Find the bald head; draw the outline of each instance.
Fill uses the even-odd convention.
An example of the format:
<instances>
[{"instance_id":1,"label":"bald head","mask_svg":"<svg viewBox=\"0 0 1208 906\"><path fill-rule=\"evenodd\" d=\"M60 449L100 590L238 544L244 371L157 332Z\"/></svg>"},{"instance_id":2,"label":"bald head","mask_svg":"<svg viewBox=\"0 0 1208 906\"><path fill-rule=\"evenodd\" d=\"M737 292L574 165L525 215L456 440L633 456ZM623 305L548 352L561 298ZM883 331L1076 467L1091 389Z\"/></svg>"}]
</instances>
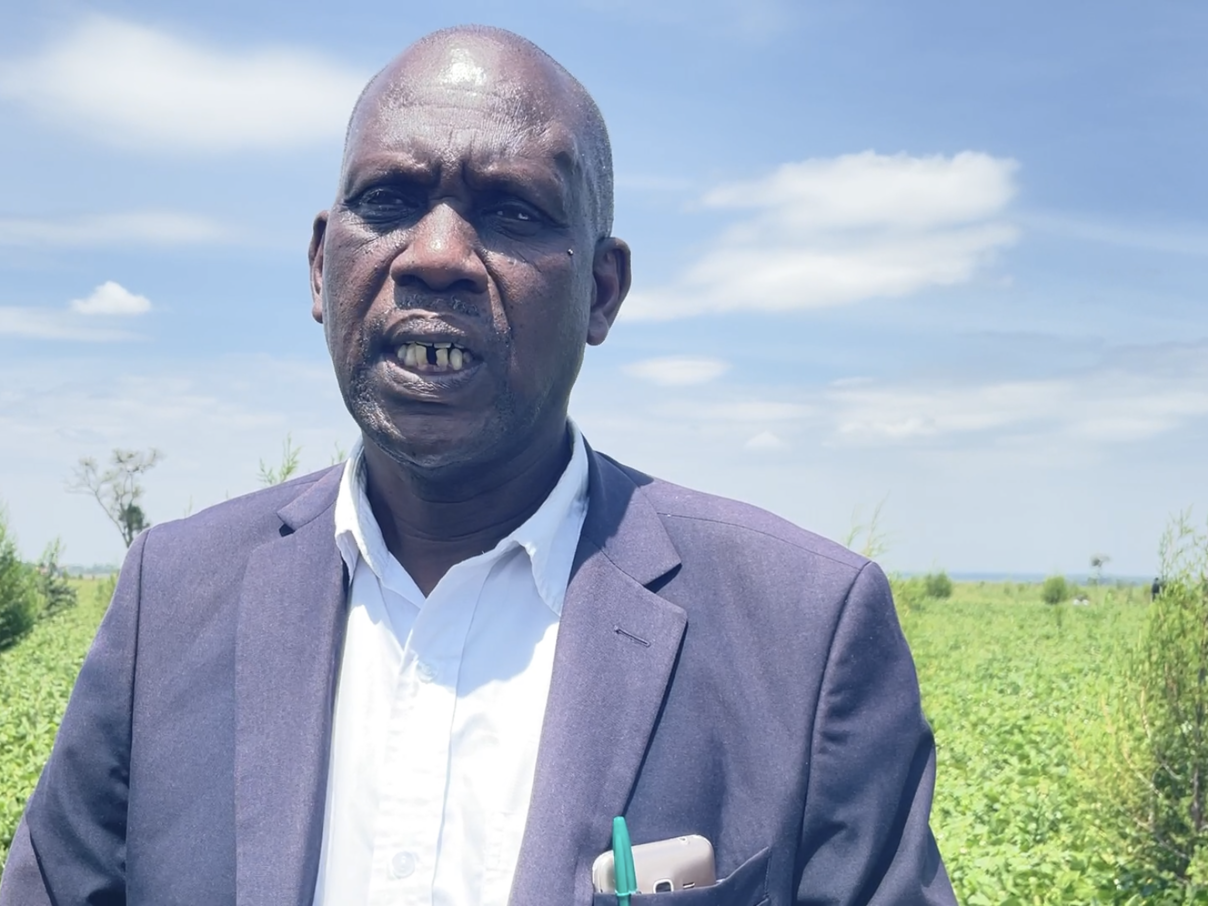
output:
<instances>
[{"instance_id":1,"label":"bald head","mask_svg":"<svg viewBox=\"0 0 1208 906\"><path fill-rule=\"evenodd\" d=\"M559 125L570 132L575 150L575 168L580 172L588 216L597 239L611 235L613 212L613 180L610 142L601 113L588 92L564 67L533 43L507 30L482 26L458 26L431 33L412 44L369 81L353 109L345 142L345 160L365 123L387 112L404 115L407 107L427 102L435 90L447 98L450 92L489 92L497 97L512 124L536 135Z\"/></svg>"}]
</instances>

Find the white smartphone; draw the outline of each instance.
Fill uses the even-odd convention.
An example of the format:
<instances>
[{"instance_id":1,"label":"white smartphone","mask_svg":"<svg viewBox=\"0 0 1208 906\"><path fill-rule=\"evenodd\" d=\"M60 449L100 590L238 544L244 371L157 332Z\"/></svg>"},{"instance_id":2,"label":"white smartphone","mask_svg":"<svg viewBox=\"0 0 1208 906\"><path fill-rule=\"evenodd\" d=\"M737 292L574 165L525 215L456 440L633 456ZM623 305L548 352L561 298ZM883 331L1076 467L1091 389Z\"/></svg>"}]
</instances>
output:
<instances>
[{"instance_id":1,"label":"white smartphone","mask_svg":"<svg viewBox=\"0 0 1208 906\"><path fill-rule=\"evenodd\" d=\"M633 846L632 851L638 892L644 894L662 893L713 886L717 882L712 843L701 835L687 835ZM613 852L609 849L596 858L592 868L593 883L597 893L616 893L614 858Z\"/></svg>"}]
</instances>

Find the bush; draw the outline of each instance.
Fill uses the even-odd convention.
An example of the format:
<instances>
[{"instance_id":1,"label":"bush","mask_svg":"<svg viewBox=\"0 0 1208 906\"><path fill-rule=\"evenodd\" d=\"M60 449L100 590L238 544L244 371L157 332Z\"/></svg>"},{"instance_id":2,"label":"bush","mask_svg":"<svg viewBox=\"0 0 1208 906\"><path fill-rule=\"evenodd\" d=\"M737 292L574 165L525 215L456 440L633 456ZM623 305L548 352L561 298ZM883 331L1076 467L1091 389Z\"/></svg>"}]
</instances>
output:
<instances>
[{"instance_id":1,"label":"bush","mask_svg":"<svg viewBox=\"0 0 1208 906\"><path fill-rule=\"evenodd\" d=\"M1120 825L1127 831L1128 856L1133 868L1151 877L1168 880L1188 894L1186 902L1203 902L1208 894L1208 619L1208 532L1195 531L1185 515L1173 522L1163 539L1161 553L1164 588L1148 610L1146 626L1132 658L1123 699L1117 707L1113 731L1115 775L1103 778L1113 792L1111 802L1122 812Z\"/></svg>"},{"instance_id":2,"label":"bush","mask_svg":"<svg viewBox=\"0 0 1208 906\"><path fill-rule=\"evenodd\" d=\"M926 597L941 599L951 598L953 591L953 582L943 570L937 573L929 573L923 578Z\"/></svg>"},{"instance_id":3,"label":"bush","mask_svg":"<svg viewBox=\"0 0 1208 906\"><path fill-rule=\"evenodd\" d=\"M33 571L19 557L14 539L8 529L6 512L0 508L0 649L9 647L33 627L40 612L40 603L33 579Z\"/></svg>"},{"instance_id":4,"label":"bush","mask_svg":"<svg viewBox=\"0 0 1208 906\"><path fill-rule=\"evenodd\" d=\"M1071 586L1062 575L1054 575L1045 579L1041 589L1042 600L1048 604L1058 604L1069 599L1072 593Z\"/></svg>"},{"instance_id":5,"label":"bush","mask_svg":"<svg viewBox=\"0 0 1208 906\"><path fill-rule=\"evenodd\" d=\"M42 599L42 617L49 617L77 604L76 591L68 579L65 571L60 563L62 548L61 541L57 539L47 546L37 566L35 577L36 587Z\"/></svg>"}]
</instances>

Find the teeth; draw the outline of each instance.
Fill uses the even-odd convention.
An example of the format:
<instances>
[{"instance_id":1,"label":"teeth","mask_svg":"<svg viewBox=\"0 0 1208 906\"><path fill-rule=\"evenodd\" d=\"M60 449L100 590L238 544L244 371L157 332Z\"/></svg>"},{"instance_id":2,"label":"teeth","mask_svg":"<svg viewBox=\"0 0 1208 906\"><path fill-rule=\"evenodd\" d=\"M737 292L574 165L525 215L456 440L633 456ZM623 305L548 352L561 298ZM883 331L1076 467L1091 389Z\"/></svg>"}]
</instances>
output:
<instances>
[{"instance_id":1,"label":"teeth","mask_svg":"<svg viewBox=\"0 0 1208 906\"><path fill-rule=\"evenodd\" d=\"M469 354L462 347L450 342L423 343L412 342L399 346L396 350L396 357L404 366L421 371L440 371L449 370L458 371L466 366Z\"/></svg>"}]
</instances>

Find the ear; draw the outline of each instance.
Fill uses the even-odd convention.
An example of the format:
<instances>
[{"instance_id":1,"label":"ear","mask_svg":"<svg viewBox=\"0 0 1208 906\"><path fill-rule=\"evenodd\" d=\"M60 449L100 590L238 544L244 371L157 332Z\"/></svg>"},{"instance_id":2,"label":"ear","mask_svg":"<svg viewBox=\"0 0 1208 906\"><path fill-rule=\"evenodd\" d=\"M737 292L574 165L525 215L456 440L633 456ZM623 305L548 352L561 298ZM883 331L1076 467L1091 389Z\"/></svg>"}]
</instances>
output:
<instances>
[{"instance_id":1,"label":"ear","mask_svg":"<svg viewBox=\"0 0 1208 906\"><path fill-rule=\"evenodd\" d=\"M591 345L600 345L605 339L629 290L631 282L631 251L623 240L608 236L597 243L593 263L595 290L588 324L587 343Z\"/></svg>"},{"instance_id":2,"label":"ear","mask_svg":"<svg viewBox=\"0 0 1208 906\"><path fill-rule=\"evenodd\" d=\"M316 322L323 324L323 313L322 298L324 251L323 244L328 218L328 211L321 211L315 218L312 229L312 235L309 246L308 253L310 280L310 284L312 295L312 316Z\"/></svg>"}]
</instances>

